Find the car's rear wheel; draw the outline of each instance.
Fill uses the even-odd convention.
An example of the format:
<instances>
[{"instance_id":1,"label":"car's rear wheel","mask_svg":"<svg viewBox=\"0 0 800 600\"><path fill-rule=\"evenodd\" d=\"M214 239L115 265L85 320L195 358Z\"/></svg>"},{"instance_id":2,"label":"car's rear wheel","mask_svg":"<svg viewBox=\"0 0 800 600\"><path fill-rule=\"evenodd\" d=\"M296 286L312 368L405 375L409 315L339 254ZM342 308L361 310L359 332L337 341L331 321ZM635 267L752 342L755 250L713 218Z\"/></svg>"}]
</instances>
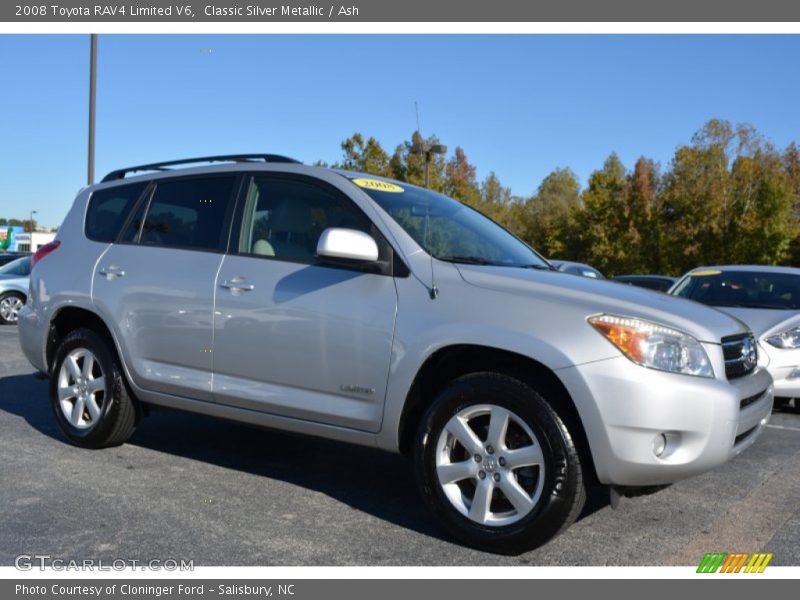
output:
<instances>
[{"instance_id":1,"label":"car's rear wheel","mask_svg":"<svg viewBox=\"0 0 800 600\"><path fill-rule=\"evenodd\" d=\"M457 379L440 393L422 420L415 447L415 468L420 489L427 505L447 529L460 541L480 549L500 553L517 554L544 544L574 521L583 507L586 492L578 453L568 430L558 415L541 395L524 383L507 376L489 373L476 373Z\"/></svg>"},{"instance_id":2,"label":"car's rear wheel","mask_svg":"<svg viewBox=\"0 0 800 600\"><path fill-rule=\"evenodd\" d=\"M16 324L18 321L18 314L25 303L25 296L17 292L7 292L0 295L0 324Z\"/></svg>"},{"instance_id":3,"label":"car's rear wheel","mask_svg":"<svg viewBox=\"0 0 800 600\"><path fill-rule=\"evenodd\" d=\"M70 442L81 447L92 448L108 447L124 443L134 431L136 419L134 402L129 392L117 357L107 341L90 329L78 329L67 335L58 347L50 377L50 389L51 403L58 425Z\"/></svg>"}]
</instances>

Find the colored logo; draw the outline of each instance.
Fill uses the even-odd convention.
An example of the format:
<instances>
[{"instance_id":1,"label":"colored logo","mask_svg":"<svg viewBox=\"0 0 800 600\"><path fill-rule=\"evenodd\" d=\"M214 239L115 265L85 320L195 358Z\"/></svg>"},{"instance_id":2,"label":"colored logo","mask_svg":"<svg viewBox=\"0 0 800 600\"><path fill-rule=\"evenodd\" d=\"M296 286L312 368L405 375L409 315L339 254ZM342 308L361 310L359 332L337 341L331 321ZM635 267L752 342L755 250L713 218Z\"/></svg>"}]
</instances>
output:
<instances>
[{"instance_id":1,"label":"colored logo","mask_svg":"<svg viewBox=\"0 0 800 600\"><path fill-rule=\"evenodd\" d=\"M773 553L707 553L702 560L697 569L696 573L763 573L773 556Z\"/></svg>"}]
</instances>

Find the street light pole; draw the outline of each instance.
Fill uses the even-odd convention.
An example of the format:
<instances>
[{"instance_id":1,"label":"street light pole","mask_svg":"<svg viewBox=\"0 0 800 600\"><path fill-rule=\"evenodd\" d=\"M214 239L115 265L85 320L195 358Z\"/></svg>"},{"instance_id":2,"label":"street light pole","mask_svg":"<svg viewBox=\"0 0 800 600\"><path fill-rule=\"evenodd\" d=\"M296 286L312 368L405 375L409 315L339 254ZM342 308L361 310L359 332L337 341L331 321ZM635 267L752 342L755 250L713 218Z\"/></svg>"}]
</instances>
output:
<instances>
[{"instance_id":1,"label":"street light pole","mask_svg":"<svg viewBox=\"0 0 800 600\"><path fill-rule=\"evenodd\" d=\"M94 182L94 164L95 142L95 119L96 97L96 73L97 51L97 34L91 34L90 39L90 75L89 98L89 121L88 144L88 165L87 184L90 185Z\"/></svg>"},{"instance_id":2,"label":"street light pole","mask_svg":"<svg viewBox=\"0 0 800 600\"><path fill-rule=\"evenodd\" d=\"M32 235L34 231L34 228L33 215L38 213L35 209L30 211L29 220L29 232L31 235L31 245L32 243Z\"/></svg>"},{"instance_id":3,"label":"street light pole","mask_svg":"<svg viewBox=\"0 0 800 600\"><path fill-rule=\"evenodd\" d=\"M413 154L424 155L425 159L425 169L424 188L430 188L430 167L434 154L444 155L447 151L447 146L440 144L432 144L426 141L413 144L410 149L410 153Z\"/></svg>"}]
</instances>

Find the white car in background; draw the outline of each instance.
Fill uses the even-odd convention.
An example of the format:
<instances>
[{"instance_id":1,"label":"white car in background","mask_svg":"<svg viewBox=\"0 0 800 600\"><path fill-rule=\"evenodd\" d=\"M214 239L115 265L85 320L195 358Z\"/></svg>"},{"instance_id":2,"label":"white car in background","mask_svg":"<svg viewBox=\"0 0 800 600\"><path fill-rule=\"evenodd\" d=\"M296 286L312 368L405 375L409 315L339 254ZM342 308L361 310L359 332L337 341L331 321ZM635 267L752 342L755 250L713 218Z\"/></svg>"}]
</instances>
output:
<instances>
[{"instance_id":1,"label":"white car in background","mask_svg":"<svg viewBox=\"0 0 800 600\"><path fill-rule=\"evenodd\" d=\"M741 320L751 329L758 340L759 354L759 363L767 368L774 380L776 401L800 397L800 269L788 267L750 266L718 266L714 267L702 267L689 272L671 289L670 294L694 300L719 309Z\"/></svg>"},{"instance_id":2,"label":"white car in background","mask_svg":"<svg viewBox=\"0 0 800 600\"><path fill-rule=\"evenodd\" d=\"M31 256L23 256L0 267L0 325L17 324L19 310L24 306L27 297L31 267Z\"/></svg>"}]
</instances>

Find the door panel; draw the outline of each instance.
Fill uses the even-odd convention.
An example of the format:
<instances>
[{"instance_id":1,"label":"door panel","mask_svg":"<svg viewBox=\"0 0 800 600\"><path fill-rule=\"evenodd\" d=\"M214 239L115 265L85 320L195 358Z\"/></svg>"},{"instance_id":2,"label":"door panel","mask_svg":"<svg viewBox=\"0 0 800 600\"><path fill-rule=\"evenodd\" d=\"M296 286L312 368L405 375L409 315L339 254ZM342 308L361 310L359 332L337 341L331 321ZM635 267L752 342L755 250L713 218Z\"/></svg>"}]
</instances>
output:
<instances>
[{"instance_id":1,"label":"door panel","mask_svg":"<svg viewBox=\"0 0 800 600\"><path fill-rule=\"evenodd\" d=\"M124 231L98 262L93 282L93 299L98 311L115 330L127 366L135 384L147 390L211 401L213 318L213 305L216 277L228 240L235 193L240 179L234 175L186 176L156 180L149 198L141 200L133 212Z\"/></svg>"},{"instance_id":2,"label":"door panel","mask_svg":"<svg viewBox=\"0 0 800 600\"><path fill-rule=\"evenodd\" d=\"M390 359L397 299L394 282L391 277L357 271L253 257L225 256L218 278L218 284L235 280L249 289L237 289L218 285L214 318L214 399L219 402L299 418L371 431L379 430Z\"/></svg>"},{"instance_id":3,"label":"door panel","mask_svg":"<svg viewBox=\"0 0 800 600\"><path fill-rule=\"evenodd\" d=\"M94 279L93 300L101 316L116 329L117 338L122 346L126 364L136 385L148 390L190 397L202 400L211 400L212 344L212 323L214 282L222 258L222 254L145 246L121 244L111 246L99 261Z\"/></svg>"},{"instance_id":4,"label":"door panel","mask_svg":"<svg viewBox=\"0 0 800 600\"><path fill-rule=\"evenodd\" d=\"M371 233L374 226L346 195L313 178L274 173L254 175L245 187L234 235L235 252L225 257L217 279L214 319L214 399L218 402L280 415L369 431L379 430L388 374L397 301L393 277L319 264L315 255L318 238L327 227L343 227ZM390 265L390 250L385 245L383 259Z\"/></svg>"}]
</instances>

